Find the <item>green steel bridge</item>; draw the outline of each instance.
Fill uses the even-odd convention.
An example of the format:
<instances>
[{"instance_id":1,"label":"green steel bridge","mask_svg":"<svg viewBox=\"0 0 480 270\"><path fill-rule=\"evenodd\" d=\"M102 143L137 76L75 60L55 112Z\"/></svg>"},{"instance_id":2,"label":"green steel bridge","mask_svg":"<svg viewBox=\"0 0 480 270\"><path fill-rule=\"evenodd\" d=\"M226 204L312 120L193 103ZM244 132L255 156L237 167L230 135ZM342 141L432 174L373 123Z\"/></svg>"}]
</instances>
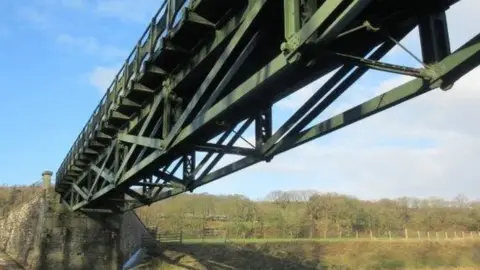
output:
<instances>
[{"instance_id":1,"label":"green steel bridge","mask_svg":"<svg viewBox=\"0 0 480 270\"><path fill-rule=\"evenodd\" d=\"M159 9L71 148L57 172L55 188L70 211L102 213L120 213L189 191L262 161L268 161L279 154L435 89L448 90L460 78L480 64L480 34L475 32L473 38L455 51L451 52L445 11L460 0L234 0L167 0ZM312 125L312 121L369 70L376 70L410 76L410 81L326 120ZM277 131L272 129L272 105L317 79L337 70ZM382 57L417 26L419 30L422 68L416 68L382 62ZM239 147L234 144L251 125L255 130L255 142L249 147ZM241 159L215 170L215 166L227 155L238 155Z\"/></svg>"}]
</instances>

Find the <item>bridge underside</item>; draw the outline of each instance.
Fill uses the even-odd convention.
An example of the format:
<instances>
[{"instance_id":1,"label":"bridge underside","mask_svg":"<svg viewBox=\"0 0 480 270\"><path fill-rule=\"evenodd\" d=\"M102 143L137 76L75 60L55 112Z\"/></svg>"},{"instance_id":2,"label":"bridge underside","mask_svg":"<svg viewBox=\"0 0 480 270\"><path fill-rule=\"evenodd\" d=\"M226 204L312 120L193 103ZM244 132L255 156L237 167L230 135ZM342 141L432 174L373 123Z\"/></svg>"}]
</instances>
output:
<instances>
[{"instance_id":1,"label":"bridge underside","mask_svg":"<svg viewBox=\"0 0 480 270\"><path fill-rule=\"evenodd\" d=\"M480 63L480 38L479 34L455 52L450 51L445 11L458 0L397 0L393 1L367 0L304 0L300 1L248 0L225 1L203 0L192 1L170 0L154 18L71 149L56 175L56 190L71 211L98 212L122 212L189 191L259 162L268 161L277 155L436 88L447 89L457 80ZM411 76L411 81L326 120L312 125L312 121L363 75L371 69ZM336 71L278 130L272 130L272 105L331 71ZM381 58L415 27L419 27L423 68L414 68L380 62ZM235 144L250 126L255 128L255 141L248 147L240 147ZM225 155L239 155L241 159L218 169L212 170Z\"/></svg>"}]
</instances>

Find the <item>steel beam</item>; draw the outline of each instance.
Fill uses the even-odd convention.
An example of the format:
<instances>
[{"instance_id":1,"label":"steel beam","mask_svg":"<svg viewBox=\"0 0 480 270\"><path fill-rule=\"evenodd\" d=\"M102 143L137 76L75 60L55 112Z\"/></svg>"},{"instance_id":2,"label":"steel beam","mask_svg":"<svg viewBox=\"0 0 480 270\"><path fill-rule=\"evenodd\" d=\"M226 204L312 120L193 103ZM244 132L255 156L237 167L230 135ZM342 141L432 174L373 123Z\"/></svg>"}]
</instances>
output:
<instances>
[{"instance_id":1,"label":"steel beam","mask_svg":"<svg viewBox=\"0 0 480 270\"><path fill-rule=\"evenodd\" d=\"M272 149L275 154L281 153L339 129L399 104L437 88L443 89L452 85L457 80L480 64L480 35L477 35L464 45L453 53L432 67L436 72L435 76L429 80L420 79L420 78L412 80L385 93L375 97L342 113L337 115L293 136L284 138Z\"/></svg>"},{"instance_id":2,"label":"steel beam","mask_svg":"<svg viewBox=\"0 0 480 270\"><path fill-rule=\"evenodd\" d=\"M284 0L283 4L284 12L284 36L286 40L287 40L298 31L301 27L301 20L300 1L298 1Z\"/></svg>"},{"instance_id":3,"label":"steel beam","mask_svg":"<svg viewBox=\"0 0 480 270\"><path fill-rule=\"evenodd\" d=\"M420 17L419 32L423 58L423 62L427 64L435 63L439 61L450 54L451 51L449 35L445 11L434 14L426 14Z\"/></svg>"},{"instance_id":4,"label":"steel beam","mask_svg":"<svg viewBox=\"0 0 480 270\"><path fill-rule=\"evenodd\" d=\"M478 39L450 54L444 12L446 0L419 9L419 4L393 1L403 12L392 14L378 14L386 5L377 1L352 1L325 0L317 8L316 1L252 1L226 2L217 8L224 8L224 15L204 11L211 2L199 0L191 3L177 26L172 26L173 16L184 1L175 0L167 5L167 14L162 17L162 22L152 21L147 43L140 42L116 79L111 91L105 97L68 155L57 176L63 203L68 204L69 210L94 209L124 211L186 192L263 160L268 161L276 155L435 88L447 89L473 66L478 65ZM375 69L419 78L412 82L305 130L308 125L366 72ZM304 105L274 133L272 127L272 106L281 99L336 68L340 68ZM426 66L418 69L382 62L381 58L412 29L419 24L423 56ZM255 122L255 142L249 143L252 148L233 146ZM245 156L238 161L214 171L215 167L225 154ZM394 20L381 20L378 28L372 28L367 19L394 16ZM171 28L168 34L160 39L154 38L165 28ZM197 152L205 152L206 156L197 162ZM158 49L152 44L158 40L162 41ZM150 55L148 61L142 62L141 56ZM131 197L133 201L125 201L125 196ZM119 205L113 199L123 200Z\"/></svg>"},{"instance_id":5,"label":"steel beam","mask_svg":"<svg viewBox=\"0 0 480 270\"><path fill-rule=\"evenodd\" d=\"M133 70L133 63L139 63L138 59L135 59L131 64L122 68L109 89L95 110L91 118L86 125L73 145L59 169L57 173L57 186L65 176L74 157L74 152L78 152L79 145L83 145L86 137L91 137L84 134L91 133L97 133L102 134L99 130L102 125L102 121L106 120L107 107L121 91L127 79L122 75L125 70ZM177 73L173 79L172 85L174 86L180 83L186 78L207 58L218 49L243 20L242 13L234 15L225 25L222 29L216 30L215 36L212 42L205 45L191 60L191 64L185 67ZM145 39L145 36L148 32L148 42L141 46L142 52L129 55L137 55L138 58L144 58L147 52L147 47L150 60L146 62L149 64L145 69L158 68L150 61L157 57L158 51L155 46L160 36L166 28L166 12L160 17L160 12L168 2L165 0L162 6L154 17L151 23L140 40ZM141 110L139 114L129 121L128 126L119 132L129 132L135 128L150 112L155 101L163 97L156 94L154 102L148 104ZM177 9L176 14L186 0L176 0L175 6ZM202 1L198 1L195 4L196 7ZM139 52L139 46L134 49ZM156 73L164 75L165 72Z\"/></svg>"},{"instance_id":6,"label":"steel beam","mask_svg":"<svg viewBox=\"0 0 480 270\"><path fill-rule=\"evenodd\" d=\"M162 144L163 146L163 140L154 138L139 136L127 134L119 134L118 139L119 140L123 142L126 142L131 144L138 145L145 147L157 149L163 149Z\"/></svg>"},{"instance_id":7,"label":"steel beam","mask_svg":"<svg viewBox=\"0 0 480 270\"><path fill-rule=\"evenodd\" d=\"M206 143L201 145L196 145L192 148L196 151L201 152L213 152L227 154L239 155L248 156L256 154L255 149L243 148L245 147L230 146L216 145L212 143Z\"/></svg>"},{"instance_id":8,"label":"steel beam","mask_svg":"<svg viewBox=\"0 0 480 270\"><path fill-rule=\"evenodd\" d=\"M159 107L161 102L161 98L157 98L159 99L154 100L154 102L152 105L152 109L143 123L138 135L143 136L155 113L157 108ZM129 150L128 152L122 161L118 171L115 174L114 182L117 183L120 178L120 175L123 173L126 166L128 162L132 156L138 144L134 144Z\"/></svg>"},{"instance_id":9,"label":"steel beam","mask_svg":"<svg viewBox=\"0 0 480 270\"><path fill-rule=\"evenodd\" d=\"M480 35L477 35L463 46L432 67L437 72L434 78L427 80L418 78L406 83L350 109L331 118L321 122L308 129L284 138L274 145L273 152L276 155L284 152L339 129L380 112L437 88L441 89L452 84L457 80L480 64ZM217 170L196 180L190 188L197 188L227 175L238 171L260 162L263 158L249 156ZM150 200L155 201L162 200L180 194L185 191L178 189L173 189L157 195Z\"/></svg>"},{"instance_id":10,"label":"steel beam","mask_svg":"<svg viewBox=\"0 0 480 270\"><path fill-rule=\"evenodd\" d=\"M223 52L219 57L219 62L218 60L206 76L205 79L196 91L195 94L182 114L170 131L168 136L165 140L164 145L165 148L169 148L172 142L178 134L179 130L184 126L185 121L195 113L200 100L204 95L220 71L225 65L230 58L237 51L242 40L246 38L246 35L257 18L258 15L268 0L258 0L253 2L252 6L245 19L239 27ZM223 78L227 83L229 80L229 73ZM219 86L221 90L223 85L221 81ZM247 50L251 50L247 44Z\"/></svg>"}]
</instances>

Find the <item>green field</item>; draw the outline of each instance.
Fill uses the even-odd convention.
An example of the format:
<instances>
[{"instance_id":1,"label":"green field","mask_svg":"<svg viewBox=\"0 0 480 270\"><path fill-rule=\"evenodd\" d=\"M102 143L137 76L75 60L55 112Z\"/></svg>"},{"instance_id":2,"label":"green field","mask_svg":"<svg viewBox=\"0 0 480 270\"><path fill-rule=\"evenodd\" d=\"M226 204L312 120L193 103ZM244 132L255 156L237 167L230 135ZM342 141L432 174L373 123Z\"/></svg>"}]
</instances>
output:
<instances>
[{"instance_id":1,"label":"green field","mask_svg":"<svg viewBox=\"0 0 480 270\"><path fill-rule=\"evenodd\" d=\"M187 269L192 270L215 269L341 269L349 270L358 269L470 269L480 269L480 241L475 240L453 241L381 240L377 241L363 240L353 241L345 239L339 240L324 239L291 241L291 239L270 239L266 240L254 239L247 239L231 240L225 243L218 239L206 239L204 243L198 242L200 240L186 240L183 244L173 243L165 244L161 253L155 260L155 269Z\"/></svg>"}]
</instances>

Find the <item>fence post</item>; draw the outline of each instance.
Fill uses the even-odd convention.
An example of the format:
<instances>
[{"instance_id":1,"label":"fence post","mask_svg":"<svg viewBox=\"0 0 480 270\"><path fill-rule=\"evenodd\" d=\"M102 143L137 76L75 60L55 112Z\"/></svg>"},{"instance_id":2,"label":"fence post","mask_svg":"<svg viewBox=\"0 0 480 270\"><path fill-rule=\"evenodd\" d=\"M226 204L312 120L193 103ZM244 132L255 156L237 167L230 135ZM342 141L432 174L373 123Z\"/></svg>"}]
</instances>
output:
<instances>
[{"instance_id":1,"label":"fence post","mask_svg":"<svg viewBox=\"0 0 480 270\"><path fill-rule=\"evenodd\" d=\"M419 231L417 229L417 234L419 241L421 238L421 236Z\"/></svg>"},{"instance_id":2,"label":"fence post","mask_svg":"<svg viewBox=\"0 0 480 270\"><path fill-rule=\"evenodd\" d=\"M391 231L388 231L389 237L390 242L392 240Z\"/></svg>"},{"instance_id":3,"label":"fence post","mask_svg":"<svg viewBox=\"0 0 480 270\"><path fill-rule=\"evenodd\" d=\"M427 238L429 242L431 240L429 231L427 231Z\"/></svg>"},{"instance_id":4,"label":"fence post","mask_svg":"<svg viewBox=\"0 0 480 270\"><path fill-rule=\"evenodd\" d=\"M445 231L445 239L448 240L448 233L449 232Z\"/></svg>"},{"instance_id":5,"label":"fence post","mask_svg":"<svg viewBox=\"0 0 480 270\"><path fill-rule=\"evenodd\" d=\"M457 235L455 230L454 233L454 239L457 239Z\"/></svg>"},{"instance_id":6,"label":"fence post","mask_svg":"<svg viewBox=\"0 0 480 270\"><path fill-rule=\"evenodd\" d=\"M438 241L439 240L439 236L438 232L434 232L436 233L436 240Z\"/></svg>"},{"instance_id":7,"label":"fence post","mask_svg":"<svg viewBox=\"0 0 480 270\"><path fill-rule=\"evenodd\" d=\"M464 239L465 238L464 231L462 231L462 239Z\"/></svg>"},{"instance_id":8,"label":"fence post","mask_svg":"<svg viewBox=\"0 0 480 270\"><path fill-rule=\"evenodd\" d=\"M408 231L406 227L405 230L405 239L408 240Z\"/></svg>"}]
</instances>

